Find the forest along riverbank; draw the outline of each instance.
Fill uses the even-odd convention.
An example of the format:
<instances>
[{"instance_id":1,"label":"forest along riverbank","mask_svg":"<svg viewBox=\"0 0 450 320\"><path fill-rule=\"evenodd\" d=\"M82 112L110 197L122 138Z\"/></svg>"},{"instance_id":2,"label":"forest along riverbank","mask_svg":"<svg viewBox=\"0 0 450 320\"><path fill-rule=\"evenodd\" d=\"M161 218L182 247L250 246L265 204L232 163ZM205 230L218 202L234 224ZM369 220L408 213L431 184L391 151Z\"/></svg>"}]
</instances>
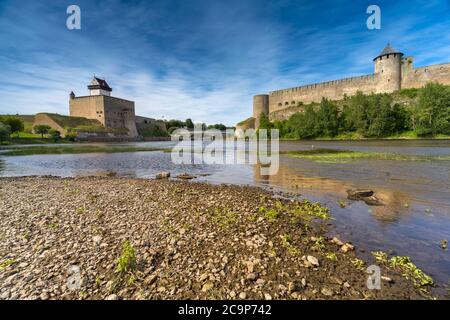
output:
<instances>
[{"instance_id":1,"label":"forest along riverbank","mask_svg":"<svg viewBox=\"0 0 450 320\"><path fill-rule=\"evenodd\" d=\"M0 299L175 299L179 298L202 299L404 299L429 298L427 285L432 281L404 257L387 257L381 252L373 254L381 268L381 290L371 290L367 288L366 262L356 256L353 246L344 239L327 238L327 221L333 213L317 203L280 199L260 188L176 181L102 177L58 178L53 177L0 178Z\"/></svg>"}]
</instances>

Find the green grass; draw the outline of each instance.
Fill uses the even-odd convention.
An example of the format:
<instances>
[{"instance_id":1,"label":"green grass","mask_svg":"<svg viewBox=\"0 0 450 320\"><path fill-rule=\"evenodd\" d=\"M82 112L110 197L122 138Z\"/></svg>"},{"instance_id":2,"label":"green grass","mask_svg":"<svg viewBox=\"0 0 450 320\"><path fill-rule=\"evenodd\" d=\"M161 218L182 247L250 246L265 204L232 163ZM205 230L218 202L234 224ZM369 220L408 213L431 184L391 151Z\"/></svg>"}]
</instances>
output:
<instances>
[{"instance_id":1,"label":"green grass","mask_svg":"<svg viewBox=\"0 0 450 320\"><path fill-rule=\"evenodd\" d=\"M33 137L23 137L17 138L14 136L9 140L2 141L0 142L0 146L3 145L7 146L11 145L15 145L42 144L48 144L55 143L53 139L43 137L42 139L40 135L39 136ZM69 141L62 139L57 142L59 143L66 143Z\"/></svg>"},{"instance_id":2,"label":"green grass","mask_svg":"<svg viewBox=\"0 0 450 320\"><path fill-rule=\"evenodd\" d=\"M146 147L124 146L102 146L80 145L67 145L65 146L38 146L24 147L20 148L18 147L9 149L5 152L0 154L7 156L20 156L33 155L56 154L71 154L94 153L110 153L133 152L160 151L165 151L162 149Z\"/></svg>"},{"instance_id":3,"label":"green grass","mask_svg":"<svg viewBox=\"0 0 450 320\"><path fill-rule=\"evenodd\" d=\"M434 284L434 280L430 276L426 274L413 263L411 261L409 257L405 256L393 256L389 261L390 266L402 272L402 276L409 280L413 280L412 281L416 287L420 287Z\"/></svg>"},{"instance_id":4,"label":"green grass","mask_svg":"<svg viewBox=\"0 0 450 320\"><path fill-rule=\"evenodd\" d=\"M317 162L332 163L344 163L355 160L362 159L390 160L413 161L434 161L438 160L443 161L450 161L450 155L436 156L410 155L393 153L371 152L367 152L336 149L315 149L313 150L307 150L280 152L291 157L309 159Z\"/></svg>"},{"instance_id":5,"label":"green grass","mask_svg":"<svg viewBox=\"0 0 450 320\"><path fill-rule=\"evenodd\" d=\"M13 259L7 259L1 263L0 264L0 271L15 263L16 261Z\"/></svg>"},{"instance_id":6,"label":"green grass","mask_svg":"<svg viewBox=\"0 0 450 320\"><path fill-rule=\"evenodd\" d=\"M122 274L132 272L136 270L137 263L136 254L135 250L131 244L130 241L126 240L122 245L122 251L120 256L118 259L117 258L115 271Z\"/></svg>"}]
</instances>

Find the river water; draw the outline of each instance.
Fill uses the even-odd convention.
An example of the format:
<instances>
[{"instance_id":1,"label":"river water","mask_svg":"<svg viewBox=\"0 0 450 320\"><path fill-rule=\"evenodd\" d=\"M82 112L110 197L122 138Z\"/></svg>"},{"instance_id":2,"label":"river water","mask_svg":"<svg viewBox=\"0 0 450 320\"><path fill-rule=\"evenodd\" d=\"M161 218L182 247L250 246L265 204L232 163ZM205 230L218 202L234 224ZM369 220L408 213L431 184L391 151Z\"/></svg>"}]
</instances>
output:
<instances>
[{"instance_id":1,"label":"river water","mask_svg":"<svg viewBox=\"0 0 450 320\"><path fill-rule=\"evenodd\" d=\"M370 251L381 250L394 254L410 256L414 262L437 281L441 293L445 293L444 287L450 284L450 250L444 250L439 246L442 240L450 240L450 161L417 161L362 159L341 163L322 163L307 159L292 158L285 155L280 155L280 166L277 174L269 176L261 175L259 165L245 164L219 165L194 164L178 165L172 162L170 153L160 151L102 154L98 153L70 155L40 155L9 157L0 155L0 176L49 175L63 176L102 175L113 172L121 176L152 178L159 171L170 171L172 176L184 172L210 175L198 177L196 181L253 185L288 193L295 197L304 197L319 201L331 209L332 217L330 234L355 244L362 255L370 259ZM376 152L389 152L402 154L435 156L450 155L450 141L438 140L399 141L384 140L380 141L345 141L281 142L280 151L305 150L313 148L328 148ZM346 190L351 188L370 188L385 202L386 206L368 206L364 203L346 200ZM174 142L142 142L125 144L161 148L173 147ZM344 209L339 204L343 199L347 203Z\"/></svg>"}]
</instances>

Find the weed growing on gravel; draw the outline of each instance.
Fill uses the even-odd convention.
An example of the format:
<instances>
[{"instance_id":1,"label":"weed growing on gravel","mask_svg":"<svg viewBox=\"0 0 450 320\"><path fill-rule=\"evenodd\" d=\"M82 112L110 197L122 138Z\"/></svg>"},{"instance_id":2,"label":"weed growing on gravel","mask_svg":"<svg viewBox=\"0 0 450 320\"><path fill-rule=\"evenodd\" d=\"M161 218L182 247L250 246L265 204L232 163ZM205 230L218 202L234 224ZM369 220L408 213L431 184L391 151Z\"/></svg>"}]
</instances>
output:
<instances>
[{"instance_id":1,"label":"weed growing on gravel","mask_svg":"<svg viewBox=\"0 0 450 320\"><path fill-rule=\"evenodd\" d=\"M318 237L313 240L314 242L314 243L311 248L313 251L317 251L322 252L325 248L325 242L323 237L321 236L319 237Z\"/></svg>"},{"instance_id":2,"label":"weed growing on gravel","mask_svg":"<svg viewBox=\"0 0 450 320\"><path fill-rule=\"evenodd\" d=\"M330 259L328 260L336 261L338 260L337 257L336 253L332 252L328 252L325 254L325 258Z\"/></svg>"},{"instance_id":3,"label":"weed growing on gravel","mask_svg":"<svg viewBox=\"0 0 450 320\"><path fill-rule=\"evenodd\" d=\"M387 263L388 259L388 255L384 252L380 251L375 251L377 252L371 252L374 257L375 258L377 262L383 263Z\"/></svg>"},{"instance_id":4,"label":"weed growing on gravel","mask_svg":"<svg viewBox=\"0 0 450 320\"><path fill-rule=\"evenodd\" d=\"M287 234L285 234L280 236L282 246L287 249L290 254L294 255L298 254L298 250L291 244L291 236Z\"/></svg>"},{"instance_id":5,"label":"weed growing on gravel","mask_svg":"<svg viewBox=\"0 0 450 320\"><path fill-rule=\"evenodd\" d=\"M79 214L84 214L85 212L85 208L84 207L80 207L76 209L76 213Z\"/></svg>"},{"instance_id":6,"label":"weed growing on gravel","mask_svg":"<svg viewBox=\"0 0 450 320\"><path fill-rule=\"evenodd\" d=\"M6 259L4 262L0 263L0 271L15 263L16 261L13 259Z\"/></svg>"},{"instance_id":7,"label":"weed growing on gravel","mask_svg":"<svg viewBox=\"0 0 450 320\"><path fill-rule=\"evenodd\" d=\"M217 208L215 209L215 213L213 216L213 221L218 224L221 229L225 229L226 228L231 224L237 223L239 219L238 218L238 214L234 212L230 211L228 211L224 212L224 210Z\"/></svg>"},{"instance_id":8,"label":"weed growing on gravel","mask_svg":"<svg viewBox=\"0 0 450 320\"><path fill-rule=\"evenodd\" d=\"M89 193L87 196L88 200L91 202L95 202L95 200L100 196L95 194Z\"/></svg>"},{"instance_id":9,"label":"weed growing on gravel","mask_svg":"<svg viewBox=\"0 0 450 320\"><path fill-rule=\"evenodd\" d=\"M121 274L135 271L136 269L136 257L135 250L132 246L128 240L127 240L123 243L122 247L122 251L120 256L116 262L116 272Z\"/></svg>"},{"instance_id":10,"label":"weed growing on gravel","mask_svg":"<svg viewBox=\"0 0 450 320\"><path fill-rule=\"evenodd\" d=\"M325 207L324 207L318 202L311 202L308 200L303 200L293 211L294 215L304 216L302 217L308 216L325 220L329 219L329 209Z\"/></svg>"},{"instance_id":11,"label":"weed growing on gravel","mask_svg":"<svg viewBox=\"0 0 450 320\"><path fill-rule=\"evenodd\" d=\"M409 257L405 256L393 256L389 261L390 266L399 270L402 272L402 276L409 280L412 280L415 286L418 287L430 285L434 285L434 280L430 276L426 274L414 264L411 261Z\"/></svg>"},{"instance_id":12,"label":"weed growing on gravel","mask_svg":"<svg viewBox=\"0 0 450 320\"><path fill-rule=\"evenodd\" d=\"M169 219L168 218L164 218L162 221L162 225L166 231L170 234L173 234L175 232L175 228L172 225Z\"/></svg>"},{"instance_id":13,"label":"weed growing on gravel","mask_svg":"<svg viewBox=\"0 0 450 320\"><path fill-rule=\"evenodd\" d=\"M99 209L98 208L95 212L95 215L97 219L102 219L104 216L103 212Z\"/></svg>"},{"instance_id":14,"label":"weed growing on gravel","mask_svg":"<svg viewBox=\"0 0 450 320\"><path fill-rule=\"evenodd\" d=\"M354 258L356 259L352 259L351 262L356 269L363 271L365 266L365 262L362 260L358 258Z\"/></svg>"},{"instance_id":15,"label":"weed growing on gravel","mask_svg":"<svg viewBox=\"0 0 450 320\"><path fill-rule=\"evenodd\" d=\"M23 231L22 237L26 240L28 241L29 240L31 236L29 231L25 231L24 233Z\"/></svg>"},{"instance_id":16,"label":"weed growing on gravel","mask_svg":"<svg viewBox=\"0 0 450 320\"><path fill-rule=\"evenodd\" d=\"M278 212L274 209L268 209L264 207L260 207L258 210L259 213L263 215L266 220L270 222L275 222L278 217Z\"/></svg>"},{"instance_id":17,"label":"weed growing on gravel","mask_svg":"<svg viewBox=\"0 0 450 320\"><path fill-rule=\"evenodd\" d=\"M346 206L346 202L343 200L339 200L339 202L338 202L340 207L343 208L347 207Z\"/></svg>"}]
</instances>

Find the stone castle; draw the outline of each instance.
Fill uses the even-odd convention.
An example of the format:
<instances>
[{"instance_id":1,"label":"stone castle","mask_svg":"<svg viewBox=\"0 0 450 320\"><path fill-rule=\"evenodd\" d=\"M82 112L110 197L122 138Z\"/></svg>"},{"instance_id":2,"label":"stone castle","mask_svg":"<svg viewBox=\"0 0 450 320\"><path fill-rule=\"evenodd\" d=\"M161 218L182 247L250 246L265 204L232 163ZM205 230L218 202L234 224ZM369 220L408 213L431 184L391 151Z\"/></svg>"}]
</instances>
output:
<instances>
[{"instance_id":1,"label":"stone castle","mask_svg":"<svg viewBox=\"0 0 450 320\"><path fill-rule=\"evenodd\" d=\"M390 93L401 89L410 88L420 88L430 82L435 82L445 84L450 84L450 63L440 64L416 68L413 67L413 57L404 57L403 53L394 49L389 43L379 55L373 59L374 65L374 73L372 74L301 86L292 88L273 91L268 94L261 94L253 97L253 116L244 122L237 125L237 128L245 129L250 128L258 128L261 114L265 114L270 116L273 112L278 111L304 103L320 102L324 98L332 100L340 100L347 96L355 95L359 91L365 94L378 93Z\"/></svg>"},{"instance_id":2,"label":"stone castle","mask_svg":"<svg viewBox=\"0 0 450 320\"><path fill-rule=\"evenodd\" d=\"M84 96L76 97L74 93L71 91L69 106L70 112L70 116L75 117L81 117L98 120L104 127L115 128L119 129L124 128L128 129L128 136L137 138L138 134L136 126L135 102L111 96L112 89L105 80L98 78L94 76L88 88L90 93L89 96Z\"/></svg>"}]
</instances>

